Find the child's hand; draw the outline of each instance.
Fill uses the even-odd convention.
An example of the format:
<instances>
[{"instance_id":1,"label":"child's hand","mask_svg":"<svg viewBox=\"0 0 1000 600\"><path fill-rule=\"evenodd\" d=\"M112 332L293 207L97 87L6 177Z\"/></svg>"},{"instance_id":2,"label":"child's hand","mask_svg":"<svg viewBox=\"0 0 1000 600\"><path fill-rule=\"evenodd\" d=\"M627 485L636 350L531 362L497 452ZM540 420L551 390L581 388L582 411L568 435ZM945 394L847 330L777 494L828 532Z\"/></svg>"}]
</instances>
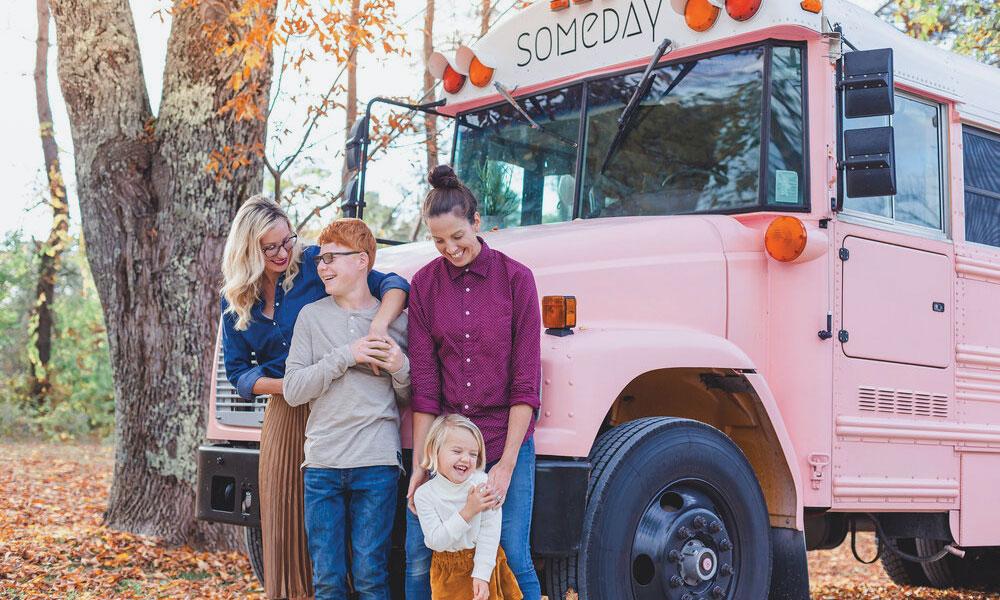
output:
<instances>
[{"instance_id":1,"label":"child's hand","mask_svg":"<svg viewBox=\"0 0 1000 600\"><path fill-rule=\"evenodd\" d=\"M484 511L494 507L496 500L495 496L488 489L485 484L481 484L470 488L464 508L460 511L461 516L468 522L476 515Z\"/></svg>"},{"instance_id":2,"label":"child's hand","mask_svg":"<svg viewBox=\"0 0 1000 600\"><path fill-rule=\"evenodd\" d=\"M477 578L473 578L473 600L489 600L489 586L488 582Z\"/></svg>"}]
</instances>

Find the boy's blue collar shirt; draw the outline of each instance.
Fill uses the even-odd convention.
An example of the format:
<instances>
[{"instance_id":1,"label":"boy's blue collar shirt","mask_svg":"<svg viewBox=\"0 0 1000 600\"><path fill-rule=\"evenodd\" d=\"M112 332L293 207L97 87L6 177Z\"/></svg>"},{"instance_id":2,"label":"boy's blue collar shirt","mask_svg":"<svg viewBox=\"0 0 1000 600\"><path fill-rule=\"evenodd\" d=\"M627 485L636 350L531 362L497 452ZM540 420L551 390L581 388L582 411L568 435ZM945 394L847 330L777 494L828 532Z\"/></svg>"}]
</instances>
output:
<instances>
[{"instance_id":1,"label":"boy's blue collar shirt","mask_svg":"<svg viewBox=\"0 0 1000 600\"><path fill-rule=\"evenodd\" d=\"M296 276L293 287L287 292L283 289L284 273L279 277L275 292L274 317L270 318L263 314L263 301L259 300L251 310L252 321L246 330L238 332L235 328L236 316L224 313L228 305L224 298L221 302L223 336L222 341L227 377L242 398L251 399L254 395L252 391L255 383L259 377L282 378L296 320L301 309L308 304L327 296L324 285L318 274L315 258L319 253L319 246L314 245L303 248L299 272ZM384 294L393 289L400 289L409 294L409 286L405 279L393 273L384 274L373 270L368 274L368 284L372 295L381 300Z\"/></svg>"}]
</instances>

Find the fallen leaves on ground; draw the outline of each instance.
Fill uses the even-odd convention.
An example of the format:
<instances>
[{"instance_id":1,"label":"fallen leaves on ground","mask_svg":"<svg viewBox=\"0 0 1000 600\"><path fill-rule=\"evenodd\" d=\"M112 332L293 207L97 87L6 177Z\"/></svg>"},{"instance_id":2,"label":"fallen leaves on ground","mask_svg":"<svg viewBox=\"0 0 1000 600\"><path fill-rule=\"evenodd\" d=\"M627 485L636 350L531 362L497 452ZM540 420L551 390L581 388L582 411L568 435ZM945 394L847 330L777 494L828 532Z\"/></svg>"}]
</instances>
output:
<instances>
[{"instance_id":1,"label":"fallen leaves on ground","mask_svg":"<svg viewBox=\"0 0 1000 600\"><path fill-rule=\"evenodd\" d=\"M28 600L47 598L83 599L139 599L160 598L201 600L263 598L244 555L236 552L213 553L195 551L188 547L169 547L155 538L113 531L100 524L107 501L113 466L113 449L107 446L79 444L5 443L0 446L0 597Z\"/></svg>"},{"instance_id":2,"label":"fallen leaves on ground","mask_svg":"<svg viewBox=\"0 0 1000 600\"><path fill-rule=\"evenodd\" d=\"M101 525L113 468L113 448L96 444L0 443L0 597L24 600L55 598L74 600L168 598L201 600L264 599L244 555L236 552L212 553L168 546L154 538L113 531ZM952 591L894 586L877 563L867 566L854 560L848 542L835 550L809 553L810 584L812 600L1000 600L1000 595L969 591ZM876 549L872 534L859 534L858 552L864 558L874 557Z\"/></svg>"}]
</instances>

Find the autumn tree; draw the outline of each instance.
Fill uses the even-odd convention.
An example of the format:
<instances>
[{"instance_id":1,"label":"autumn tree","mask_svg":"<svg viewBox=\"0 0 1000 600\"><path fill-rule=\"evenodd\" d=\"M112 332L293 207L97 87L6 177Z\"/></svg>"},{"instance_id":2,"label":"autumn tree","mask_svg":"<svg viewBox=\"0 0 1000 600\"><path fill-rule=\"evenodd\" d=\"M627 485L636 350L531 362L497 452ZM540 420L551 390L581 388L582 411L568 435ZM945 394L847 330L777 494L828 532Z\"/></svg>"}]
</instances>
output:
<instances>
[{"instance_id":1,"label":"autumn tree","mask_svg":"<svg viewBox=\"0 0 1000 600\"><path fill-rule=\"evenodd\" d=\"M875 12L909 35L917 39L934 42L987 64L1000 65L1000 3L995 0L891 0L884 4Z\"/></svg>"},{"instance_id":2,"label":"autumn tree","mask_svg":"<svg viewBox=\"0 0 1000 600\"><path fill-rule=\"evenodd\" d=\"M38 248L38 275L33 305L29 318L29 335L32 345L29 349L30 394L36 405L41 405L48 396L51 388L49 365L52 353L53 319L53 303L61 256L66 247L68 239L69 213L65 187L59 162L58 149L55 139L51 106L48 93L48 68L49 30L51 18L47 0L36 0L36 11L38 22L34 79L37 112L48 186L48 202L54 214L48 237Z\"/></svg>"}]
</instances>

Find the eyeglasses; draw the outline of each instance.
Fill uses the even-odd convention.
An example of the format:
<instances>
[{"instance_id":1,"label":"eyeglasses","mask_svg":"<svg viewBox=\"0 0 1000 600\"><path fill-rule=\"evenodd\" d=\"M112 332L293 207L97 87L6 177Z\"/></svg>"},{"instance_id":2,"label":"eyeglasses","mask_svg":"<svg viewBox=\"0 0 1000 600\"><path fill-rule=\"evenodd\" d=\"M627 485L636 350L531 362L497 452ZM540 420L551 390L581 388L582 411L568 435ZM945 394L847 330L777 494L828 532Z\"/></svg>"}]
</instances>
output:
<instances>
[{"instance_id":1,"label":"eyeglasses","mask_svg":"<svg viewBox=\"0 0 1000 600\"><path fill-rule=\"evenodd\" d=\"M279 252L280 248L284 248L287 252L291 250L297 240L297 235L291 235L283 240L280 244L271 244L264 246L261 248L265 256L269 258L275 257Z\"/></svg>"},{"instance_id":2,"label":"eyeglasses","mask_svg":"<svg viewBox=\"0 0 1000 600\"><path fill-rule=\"evenodd\" d=\"M314 258L314 261L317 266L322 262L325 264L332 264L336 258L340 256L345 256L358 254L362 251L348 251L346 252L327 252L319 255Z\"/></svg>"}]
</instances>

